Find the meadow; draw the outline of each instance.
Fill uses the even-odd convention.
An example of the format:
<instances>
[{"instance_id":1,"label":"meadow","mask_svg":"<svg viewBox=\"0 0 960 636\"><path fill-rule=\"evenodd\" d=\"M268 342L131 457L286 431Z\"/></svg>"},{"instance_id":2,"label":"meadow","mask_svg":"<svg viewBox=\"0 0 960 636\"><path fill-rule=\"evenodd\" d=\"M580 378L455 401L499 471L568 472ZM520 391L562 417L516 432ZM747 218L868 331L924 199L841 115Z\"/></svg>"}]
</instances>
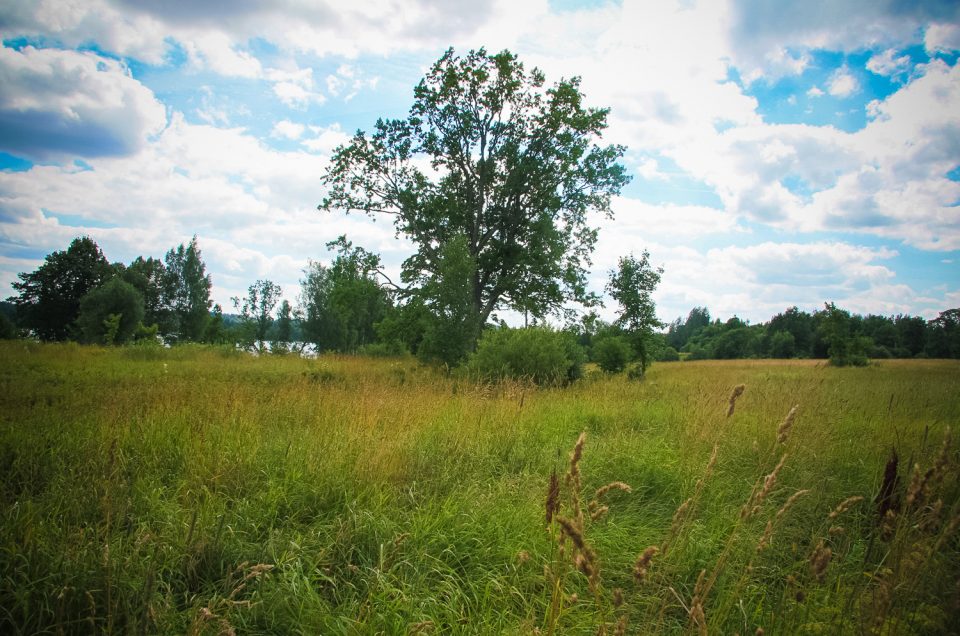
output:
<instances>
[{"instance_id":1,"label":"meadow","mask_svg":"<svg viewBox=\"0 0 960 636\"><path fill-rule=\"evenodd\" d=\"M486 385L447 375L411 360L338 357L253 356L216 348L108 348L3 341L0 345L0 632L7 634L123 633L128 634L412 634L631 634L956 633L960 620L960 492L957 450L948 430L960 423L960 361L886 361L863 368L831 368L822 361L658 362L641 381L593 372L569 387L539 388L518 383Z\"/></svg>"}]
</instances>

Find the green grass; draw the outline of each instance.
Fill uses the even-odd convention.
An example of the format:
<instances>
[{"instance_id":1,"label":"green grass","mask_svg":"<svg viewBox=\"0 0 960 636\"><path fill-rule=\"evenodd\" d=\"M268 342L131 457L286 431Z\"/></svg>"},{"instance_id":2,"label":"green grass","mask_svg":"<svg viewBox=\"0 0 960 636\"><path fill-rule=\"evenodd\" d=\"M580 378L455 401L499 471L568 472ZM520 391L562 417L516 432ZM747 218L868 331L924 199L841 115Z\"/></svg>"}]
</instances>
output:
<instances>
[{"instance_id":1,"label":"green grass","mask_svg":"<svg viewBox=\"0 0 960 636\"><path fill-rule=\"evenodd\" d=\"M425 633L592 633L626 619L628 633L697 633L703 627L690 611L698 600L709 633L861 633L943 634L960 623L957 604L960 550L954 523L960 513L957 450L951 445L915 503L906 506L913 464L925 471L937 461L947 429L960 423L960 365L955 361L891 361L860 369L835 369L816 362L755 361L659 363L640 382L594 374L568 388L538 389L516 384L481 386L437 373L406 359L253 357L211 348L121 349L0 342L0 632L5 633ZM554 523L546 527L544 503L550 474L570 471L570 450L585 430L581 491L564 483L561 517L574 517L573 496L585 505L596 488L615 479L633 488L606 494L607 515L579 525L600 569L592 584L572 563L577 550ZM883 527L874 503L892 447L898 451L901 512ZM786 461L756 514L742 520L742 506L786 452ZM639 553L664 543L639 586L630 574ZM832 554L820 581L809 563L821 540ZM786 444L776 444L777 428L793 405L800 405ZM828 513L850 495L866 498L831 521ZM728 395L738 383L747 385L731 417L726 417ZM777 510L799 489L811 490L778 518ZM755 550L769 520L773 532L768 549ZM698 488L715 443L718 461ZM673 522L678 505L692 497L686 516Z\"/></svg>"}]
</instances>

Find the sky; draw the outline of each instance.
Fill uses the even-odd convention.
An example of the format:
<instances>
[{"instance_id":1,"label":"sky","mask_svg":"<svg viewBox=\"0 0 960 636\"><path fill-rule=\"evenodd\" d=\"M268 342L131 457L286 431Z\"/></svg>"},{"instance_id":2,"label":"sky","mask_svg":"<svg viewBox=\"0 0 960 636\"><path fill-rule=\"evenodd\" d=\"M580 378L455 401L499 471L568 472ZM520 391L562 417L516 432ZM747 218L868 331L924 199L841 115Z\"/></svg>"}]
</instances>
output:
<instances>
[{"instance_id":1,"label":"sky","mask_svg":"<svg viewBox=\"0 0 960 636\"><path fill-rule=\"evenodd\" d=\"M583 2L576 0L209 0L43 0L0 3L0 299L13 295L12 282L82 234L93 238L112 262L159 256L195 235L213 282L213 298L227 311L256 279L271 279L294 304L308 262L331 262L325 244L341 235L379 254L393 274L413 248L385 220L316 210L325 193L322 178L332 152L358 129L370 131L378 118L404 118L416 83L447 48L510 50L528 67L540 67L549 82L579 75L588 105L611 109L604 141L628 147L622 162L634 179L613 202L615 219L595 218L600 235L589 280L598 293L619 257L645 250L665 274L654 296L661 321L684 316L695 306L708 306L712 316L762 322L791 306L814 311L828 301L860 314L933 316L960 303L960 2L886 0L680 0ZM616 307L608 298L602 316L612 318Z\"/></svg>"}]
</instances>

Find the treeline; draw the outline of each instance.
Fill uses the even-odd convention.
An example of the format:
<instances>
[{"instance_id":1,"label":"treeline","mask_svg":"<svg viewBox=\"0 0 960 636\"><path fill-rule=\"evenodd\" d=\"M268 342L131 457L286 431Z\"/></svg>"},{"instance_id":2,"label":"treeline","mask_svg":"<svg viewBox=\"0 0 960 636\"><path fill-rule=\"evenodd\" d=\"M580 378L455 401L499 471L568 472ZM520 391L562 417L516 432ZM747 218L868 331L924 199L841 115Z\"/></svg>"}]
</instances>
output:
<instances>
[{"instance_id":1,"label":"treeline","mask_svg":"<svg viewBox=\"0 0 960 636\"><path fill-rule=\"evenodd\" d=\"M274 342L273 351L291 350L291 343L302 337L300 322L293 307L285 300L277 306L282 290L270 280L259 280L250 286L246 297L233 299L237 314L224 314L222 307L211 300L212 280L206 269L195 235L189 243L171 248L162 259L139 256L130 263L110 262L93 239L84 236L74 239L67 249L50 253L36 271L20 274L13 286L17 293L0 306L0 338L30 337L45 341L75 341L86 344L119 345L130 343L153 344L203 343L236 345L265 350L267 341Z\"/></svg>"},{"instance_id":2,"label":"treeline","mask_svg":"<svg viewBox=\"0 0 960 636\"><path fill-rule=\"evenodd\" d=\"M92 238L79 236L66 250L52 252L35 272L21 273L14 287L19 294L4 304L2 337L31 337L47 341L69 340L104 345L200 342L236 346L262 353L299 352L308 347L318 352L363 353L371 355L413 354L424 361L453 367L468 366L479 376L529 377L541 382L566 382L580 376L582 364L592 354L605 371L618 372L635 362L641 375L657 349L655 309L651 296L663 271L650 265L648 253L621 258L609 278L607 291L619 307L617 321L589 334L574 326L558 330L547 326L542 313L532 312L534 328L517 330L494 318L478 325L464 276L470 273L462 243L447 244L443 275L417 290L403 290L383 275L379 256L354 245L343 237L326 244L336 255L329 266L312 261L305 271L296 305L282 298L282 287L265 278L250 285L245 296L232 298L235 313L227 314L210 299L211 281L195 238L168 251L164 259L138 257L130 264L110 263Z\"/></svg>"},{"instance_id":3,"label":"treeline","mask_svg":"<svg viewBox=\"0 0 960 636\"><path fill-rule=\"evenodd\" d=\"M854 314L828 302L823 309L809 313L794 307L776 315L765 323L751 325L735 316L726 321L712 320L707 307L694 307L685 319L677 318L667 326L657 357L662 360L678 359L795 358L824 358L838 365L862 365L870 359L899 358L960 358L960 309L951 309L940 313L937 318L929 321L921 317L905 315L887 316Z\"/></svg>"},{"instance_id":4,"label":"treeline","mask_svg":"<svg viewBox=\"0 0 960 636\"><path fill-rule=\"evenodd\" d=\"M109 262L98 245L90 237L78 237L64 250L51 253L36 271L19 274L19 281L12 283L18 294L8 299L11 311L3 313L3 332L6 337L27 335L46 341L74 340L85 343L120 344L132 341L154 342L161 338L167 342L211 342L219 339L223 323L220 308L211 306L210 291L212 283L201 257L196 238L169 250L163 259L138 257L129 264Z\"/></svg>"}]
</instances>

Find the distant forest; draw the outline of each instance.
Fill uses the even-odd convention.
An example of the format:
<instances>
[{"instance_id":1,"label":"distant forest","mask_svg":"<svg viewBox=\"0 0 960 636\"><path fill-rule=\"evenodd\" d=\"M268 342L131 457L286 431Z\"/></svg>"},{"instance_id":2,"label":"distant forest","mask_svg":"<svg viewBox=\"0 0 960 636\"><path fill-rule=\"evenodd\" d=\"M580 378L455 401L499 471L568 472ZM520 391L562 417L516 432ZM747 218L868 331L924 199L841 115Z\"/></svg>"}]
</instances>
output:
<instances>
[{"instance_id":1,"label":"distant forest","mask_svg":"<svg viewBox=\"0 0 960 636\"><path fill-rule=\"evenodd\" d=\"M0 304L0 337L117 345L202 342L273 353L304 351L401 355L413 354L426 361L454 366L466 360L476 348L476 341L466 341L432 306L416 300L403 302L377 275L379 259L341 239L330 244L338 253L330 266L312 262L304 273L297 305L281 300L282 288L267 279L251 283L246 297L233 299L235 313L225 313L209 299L212 282L195 239L168 251L163 260L139 257L128 265L109 262L92 239L80 236L64 251L53 252L35 272L23 273L13 287L20 293ZM583 357L598 363L606 371L620 371L636 360L644 368L652 361L760 358L823 358L839 365L861 365L874 358L960 358L960 309L945 310L932 320L906 315L857 315L827 302L822 310L807 312L792 306L764 323L749 324L735 316L725 321L712 319L708 307L694 307L687 316L656 328L632 328L622 320L606 323L593 311L580 316L568 315L564 327L551 327L543 316L534 319L535 329L551 331L578 345ZM645 256L631 265L652 276L645 290L646 301L632 303L651 313L654 307L648 297L659 278ZM491 319L482 332L513 331L504 322ZM506 348L532 345L503 339Z\"/></svg>"}]
</instances>

